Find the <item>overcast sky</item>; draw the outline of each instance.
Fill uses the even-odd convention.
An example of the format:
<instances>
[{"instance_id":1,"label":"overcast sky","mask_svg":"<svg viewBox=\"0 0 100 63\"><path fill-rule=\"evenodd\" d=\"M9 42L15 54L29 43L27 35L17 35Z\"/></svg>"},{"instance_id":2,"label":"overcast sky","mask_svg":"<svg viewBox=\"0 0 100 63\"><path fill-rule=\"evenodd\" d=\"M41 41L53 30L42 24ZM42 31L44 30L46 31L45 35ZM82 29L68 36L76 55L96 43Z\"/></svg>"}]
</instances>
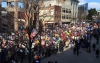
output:
<instances>
[{"instance_id":1,"label":"overcast sky","mask_svg":"<svg viewBox=\"0 0 100 63\"><path fill-rule=\"evenodd\" d=\"M92 8L97 8L95 9L100 10L100 0L78 0L80 1L79 5L86 3L88 3L88 7L89 9Z\"/></svg>"}]
</instances>

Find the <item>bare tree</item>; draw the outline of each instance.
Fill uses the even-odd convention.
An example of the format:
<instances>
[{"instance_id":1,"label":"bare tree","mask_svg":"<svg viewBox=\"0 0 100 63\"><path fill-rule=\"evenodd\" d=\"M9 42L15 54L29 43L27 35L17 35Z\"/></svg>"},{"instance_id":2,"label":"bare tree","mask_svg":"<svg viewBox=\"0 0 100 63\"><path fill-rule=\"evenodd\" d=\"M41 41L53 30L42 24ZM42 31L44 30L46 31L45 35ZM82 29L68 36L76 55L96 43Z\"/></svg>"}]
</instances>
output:
<instances>
[{"instance_id":1,"label":"bare tree","mask_svg":"<svg viewBox=\"0 0 100 63\"><path fill-rule=\"evenodd\" d=\"M29 58L29 63L31 63L31 47L32 45L30 35L33 28L37 28L36 27L37 24L39 28L38 31L39 33L40 31L43 26L43 24L41 27L41 22L38 21L40 21L39 18L39 13L42 11L39 11L40 8L43 1L41 0L24 0L24 3L25 7L23 11L24 11L24 15L23 17L23 13L19 13L18 9L16 8L17 4L15 4L14 8L14 12L12 13L8 11L9 15L7 16L10 17L14 18L15 23L14 24L15 27L18 27L18 24L17 26L19 19L18 15L19 16L21 17L25 20L26 24L28 22L26 29L27 29L29 36L29 50L30 48L29 53L30 51ZM45 19L46 15L45 17L42 18ZM52 16L50 19L51 21ZM13 1L17 2L15 0ZM42 8L43 9L45 6ZM44 15L43 14L43 16L44 16ZM25 17L24 18L24 16L25 16ZM6 19L5 18L5 20L6 20ZM9 20L8 21L9 23ZM20 22L19 21L19 23L20 23ZM39 25L40 25L40 26L39 27ZM38 34L38 33L37 32L37 34Z\"/></svg>"}]
</instances>

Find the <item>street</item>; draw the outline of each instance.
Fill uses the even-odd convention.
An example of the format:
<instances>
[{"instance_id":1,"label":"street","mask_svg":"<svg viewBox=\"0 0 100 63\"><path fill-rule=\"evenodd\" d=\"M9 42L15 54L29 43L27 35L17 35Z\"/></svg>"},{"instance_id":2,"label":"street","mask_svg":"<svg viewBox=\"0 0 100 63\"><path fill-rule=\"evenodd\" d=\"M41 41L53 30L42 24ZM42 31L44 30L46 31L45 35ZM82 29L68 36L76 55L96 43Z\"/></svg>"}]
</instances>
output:
<instances>
[{"instance_id":1,"label":"street","mask_svg":"<svg viewBox=\"0 0 100 63\"><path fill-rule=\"evenodd\" d=\"M96 56L95 51L94 53L91 47L91 53L85 51L85 49L80 48L78 57L75 53L75 55L73 54L73 50L70 49L70 47L66 49L63 53L50 56L51 57L46 58L41 61L43 63L48 63L48 61L53 61L53 62L57 61L59 63L100 63L100 54L98 59L97 57L96 59ZM96 42L94 38L92 38L91 42L91 46L94 42ZM99 45L96 47L99 47L100 49L100 42L99 40Z\"/></svg>"}]
</instances>

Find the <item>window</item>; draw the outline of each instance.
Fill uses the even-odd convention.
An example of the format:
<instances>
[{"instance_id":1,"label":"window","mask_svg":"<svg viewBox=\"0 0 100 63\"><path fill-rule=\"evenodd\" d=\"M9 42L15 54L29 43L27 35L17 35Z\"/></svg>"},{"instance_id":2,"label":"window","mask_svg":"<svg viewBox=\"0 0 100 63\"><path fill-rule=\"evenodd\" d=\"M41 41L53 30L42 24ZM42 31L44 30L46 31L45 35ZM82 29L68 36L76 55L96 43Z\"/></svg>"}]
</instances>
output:
<instances>
[{"instance_id":1,"label":"window","mask_svg":"<svg viewBox=\"0 0 100 63\"><path fill-rule=\"evenodd\" d=\"M71 19L71 15L69 15L69 19Z\"/></svg>"},{"instance_id":2,"label":"window","mask_svg":"<svg viewBox=\"0 0 100 63\"><path fill-rule=\"evenodd\" d=\"M1 3L3 8L4 6L6 9L7 5L7 2L3 2Z\"/></svg>"},{"instance_id":3,"label":"window","mask_svg":"<svg viewBox=\"0 0 100 63\"><path fill-rule=\"evenodd\" d=\"M62 8L62 12L65 13L65 8Z\"/></svg>"},{"instance_id":4,"label":"window","mask_svg":"<svg viewBox=\"0 0 100 63\"><path fill-rule=\"evenodd\" d=\"M66 13L68 13L68 9L66 9Z\"/></svg>"},{"instance_id":5,"label":"window","mask_svg":"<svg viewBox=\"0 0 100 63\"><path fill-rule=\"evenodd\" d=\"M68 15L66 15L66 19L68 19Z\"/></svg>"},{"instance_id":6,"label":"window","mask_svg":"<svg viewBox=\"0 0 100 63\"><path fill-rule=\"evenodd\" d=\"M7 15L7 11L1 11L3 17L4 16L5 17Z\"/></svg>"},{"instance_id":7,"label":"window","mask_svg":"<svg viewBox=\"0 0 100 63\"><path fill-rule=\"evenodd\" d=\"M18 8L24 8L24 3L22 2L18 2Z\"/></svg>"},{"instance_id":8,"label":"window","mask_svg":"<svg viewBox=\"0 0 100 63\"><path fill-rule=\"evenodd\" d=\"M55 14L54 13L54 10L51 10L51 15Z\"/></svg>"},{"instance_id":9,"label":"window","mask_svg":"<svg viewBox=\"0 0 100 63\"><path fill-rule=\"evenodd\" d=\"M64 19L63 16L65 15L62 15L62 19Z\"/></svg>"},{"instance_id":10,"label":"window","mask_svg":"<svg viewBox=\"0 0 100 63\"><path fill-rule=\"evenodd\" d=\"M65 15L63 13L62 18L63 19L65 19Z\"/></svg>"},{"instance_id":11,"label":"window","mask_svg":"<svg viewBox=\"0 0 100 63\"><path fill-rule=\"evenodd\" d=\"M11 7L14 7L14 2L11 2Z\"/></svg>"},{"instance_id":12,"label":"window","mask_svg":"<svg viewBox=\"0 0 100 63\"><path fill-rule=\"evenodd\" d=\"M71 9L69 9L69 13L71 13Z\"/></svg>"}]
</instances>

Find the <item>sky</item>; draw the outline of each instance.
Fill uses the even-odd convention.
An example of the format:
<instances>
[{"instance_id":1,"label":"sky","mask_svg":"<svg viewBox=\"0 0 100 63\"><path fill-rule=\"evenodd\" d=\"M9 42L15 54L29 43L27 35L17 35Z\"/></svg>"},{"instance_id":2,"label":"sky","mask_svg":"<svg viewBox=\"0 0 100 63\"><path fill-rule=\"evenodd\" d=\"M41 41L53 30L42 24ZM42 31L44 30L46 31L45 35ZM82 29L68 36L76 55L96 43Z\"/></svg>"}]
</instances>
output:
<instances>
[{"instance_id":1,"label":"sky","mask_svg":"<svg viewBox=\"0 0 100 63\"><path fill-rule=\"evenodd\" d=\"M92 8L96 8L96 10L100 10L100 0L78 0L80 1L79 5L86 3L88 3L88 9ZM8 5L4 2L2 3L3 7L6 7ZM22 8L22 4L20 3L19 3L19 8L21 6ZM12 2L12 4L13 4L13 3Z\"/></svg>"},{"instance_id":2,"label":"sky","mask_svg":"<svg viewBox=\"0 0 100 63\"><path fill-rule=\"evenodd\" d=\"M78 0L80 1L79 4L80 5L86 3L88 3L88 9L92 8L96 8L96 10L100 10L100 0Z\"/></svg>"}]
</instances>

